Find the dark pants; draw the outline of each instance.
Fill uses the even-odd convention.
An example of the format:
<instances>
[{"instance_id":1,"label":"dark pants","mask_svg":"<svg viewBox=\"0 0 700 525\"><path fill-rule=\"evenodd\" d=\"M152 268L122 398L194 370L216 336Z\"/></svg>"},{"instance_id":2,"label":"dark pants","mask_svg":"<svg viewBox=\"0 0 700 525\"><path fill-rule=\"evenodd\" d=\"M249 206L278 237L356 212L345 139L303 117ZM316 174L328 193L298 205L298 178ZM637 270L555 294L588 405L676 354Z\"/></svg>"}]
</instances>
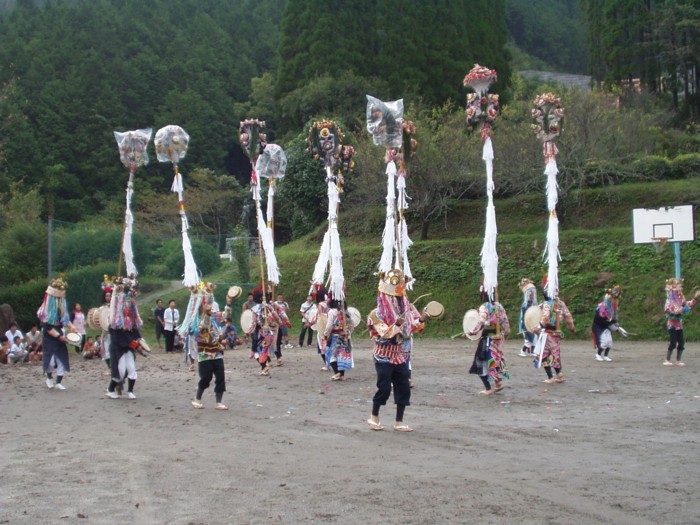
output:
<instances>
[{"instance_id":1,"label":"dark pants","mask_svg":"<svg viewBox=\"0 0 700 525\"><path fill-rule=\"evenodd\" d=\"M282 356L281 347L282 342L283 338L281 327L279 327L277 336L276 345L275 355L277 359L281 359Z\"/></svg>"},{"instance_id":2,"label":"dark pants","mask_svg":"<svg viewBox=\"0 0 700 525\"><path fill-rule=\"evenodd\" d=\"M313 335L313 328L312 330L310 326L302 326L302 329L299 338L299 346L303 346L305 334L308 332L307 346L310 346L312 341Z\"/></svg>"},{"instance_id":3,"label":"dark pants","mask_svg":"<svg viewBox=\"0 0 700 525\"><path fill-rule=\"evenodd\" d=\"M198 385L198 392L200 393L209 387L213 376L215 379L215 385L214 392L217 394L221 394L226 391L225 382L225 372L223 359L209 359L211 360L200 361L198 367L200 379Z\"/></svg>"},{"instance_id":4,"label":"dark pants","mask_svg":"<svg viewBox=\"0 0 700 525\"><path fill-rule=\"evenodd\" d=\"M667 360L670 360L673 352L673 350L677 348L677 360L680 360L685 346L684 334L683 330L670 329L668 330L670 341L667 353Z\"/></svg>"},{"instance_id":5,"label":"dark pants","mask_svg":"<svg viewBox=\"0 0 700 525\"><path fill-rule=\"evenodd\" d=\"M387 363L379 362L375 360L375 367L377 375L377 391L373 398L373 404L378 405L385 405L391 394L393 386L395 404L400 405L410 405L410 398L411 392L409 380L410 376L410 371L407 362L398 365Z\"/></svg>"},{"instance_id":6,"label":"dark pants","mask_svg":"<svg viewBox=\"0 0 700 525\"><path fill-rule=\"evenodd\" d=\"M157 320L156 319L155 330L155 335L157 343L160 344L161 338L164 332L163 327L163 325Z\"/></svg>"},{"instance_id":7,"label":"dark pants","mask_svg":"<svg viewBox=\"0 0 700 525\"><path fill-rule=\"evenodd\" d=\"M165 349L166 353L174 352L175 331L163 330L163 334L165 338Z\"/></svg>"}]
</instances>

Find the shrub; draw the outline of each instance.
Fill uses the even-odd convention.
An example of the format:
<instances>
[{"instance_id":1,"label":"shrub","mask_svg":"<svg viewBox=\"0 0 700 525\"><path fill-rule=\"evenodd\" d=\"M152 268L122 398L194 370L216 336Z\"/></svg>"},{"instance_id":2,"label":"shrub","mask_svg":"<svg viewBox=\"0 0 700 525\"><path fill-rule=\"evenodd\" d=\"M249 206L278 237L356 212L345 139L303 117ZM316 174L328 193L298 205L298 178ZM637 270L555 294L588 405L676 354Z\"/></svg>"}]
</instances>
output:
<instances>
[{"instance_id":1,"label":"shrub","mask_svg":"<svg viewBox=\"0 0 700 525\"><path fill-rule=\"evenodd\" d=\"M682 154L674 158L671 164L672 178L684 178L700 176L700 154L696 153Z\"/></svg>"},{"instance_id":2,"label":"shrub","mask_svg":"<svg viewBox=\"0 0 700 525\"><path fill-rule=\"evenodd\" d=\"M646 156L639 159L633 163L632 168L635 174L642 180L661 180L669 178L671 173L671 163L667 158L659 156Z\"/></svg>"},{"instance_id":3,"label":"shrub","mask_svg":"<svg viewBox=\"0 0 700 525\"><path fill-rule=\"evenodd\" d=\"M182 277L184 270L184 256L180 239L172 239L165 242L158 252L159 256L159 262L167 267L168 271L168 277L174 279ZM198 268L202 275L206 275L219 268L221 264L221 260L217 250L212 246L206 242L195 239L191 240L192 252Z\"/></svg>"}]
</instances>

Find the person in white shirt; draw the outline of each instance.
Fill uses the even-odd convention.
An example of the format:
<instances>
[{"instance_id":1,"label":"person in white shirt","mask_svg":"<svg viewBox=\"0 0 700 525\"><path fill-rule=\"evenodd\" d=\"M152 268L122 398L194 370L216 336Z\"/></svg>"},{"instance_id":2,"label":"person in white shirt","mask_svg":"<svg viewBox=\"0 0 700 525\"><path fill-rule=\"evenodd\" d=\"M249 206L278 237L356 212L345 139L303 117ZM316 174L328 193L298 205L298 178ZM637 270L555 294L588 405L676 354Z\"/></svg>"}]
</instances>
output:
<instances>
[{"instance_id":1,"label":"person in white shirt","mask_svg":"<svg viewBox=\"0 0 700 525\"><path fill-rule=\"evenodd\" d=\"M22 339L24 339L24 335L22 333L18 328L17 323L13 321L10 323L9 328L5 333L5 336L10 343L10 344L14 344L15 337L19 336Z\"/></svg>"},{"instance_id":2,"label":"person in white shirt","mask_svg":"<svg viewBox=\"0 0 700 525\"><path fill-rule=\"evenodd\" d=\"M163 315L164 322L163 331L163 335L165 336L166 346L166 353L174 353L175 351L174 345L176 328L179 323L180 314L176 307L175 300L171 299L169 302L168 306Z\"/></svg>"},{"instance_id":3,"label":"person in white shirt","mask_svg":"<svg viewBox=\"0 0 700 525\"><path fill-rule=\"evenodd\" d=\"M28 356L29 352L26 347L26 344L22 342L22 338L18 335L19 336L15 336L13 343L9 351L7 356L8 364L15 364L18 362L23 363Z\"/></svg>"},{"instance_id":4,"label":"person in white shirt","mask_svg":"<svg viewBox=\"0 0 700 525\"><path fill-rule=\"evenodd\" d=\"M311 326L313 322L311 318L312 312L311 310L314 305L313 296L308 295L305 302L301 305L300 310L302 317L302 327L299 338L299 346L303 348L304 338L308 331L307 342L307 346L310 346L313 338L313 330Z\"/></svg>"}]
</instances>

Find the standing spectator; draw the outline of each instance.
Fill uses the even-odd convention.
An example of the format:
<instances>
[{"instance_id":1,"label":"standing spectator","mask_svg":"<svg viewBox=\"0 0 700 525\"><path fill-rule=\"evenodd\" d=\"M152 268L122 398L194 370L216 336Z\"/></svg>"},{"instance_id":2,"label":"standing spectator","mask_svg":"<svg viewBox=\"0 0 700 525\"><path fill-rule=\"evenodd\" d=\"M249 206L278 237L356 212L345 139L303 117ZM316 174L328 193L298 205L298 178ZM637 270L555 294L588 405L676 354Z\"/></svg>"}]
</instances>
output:
<instances>
[{"instance_id":1,"label":"standing spectator","mask_svg":"<svg viewBox=\"0 0 700 525\"><path fill-rule=\"evenodd\" d=\"M23 340L24 336L18 328L17 323L13 321L10 323L9 328L5 333L5 336L9 342L10 346L14 343L15 337L19 336Z\"/></svg>"},{"instance_id":2,"label":"standing spectator","mask_svg":"<svg viewBox=\"0 0 700 525\"><path fill-rule=\"evenodd\" d=\"M159 348L161 348L161 337L163 333L165 323L164 318L165 308L164 308L162 299L158 299L155 307L153 311L155 320L155 335L157 343Z\"/></svg>"},{"instance_id":3,"label":"standing spectator","mask_svg":"<svg viewBox=\"0 0 700 525\"><path fill-rule=\"evenodd\" d=\"M305 335L308 331L307 342L307 346L310 346L313 336L313 330L311 327L313 321L310 319L311 313L310 311L314 304L312 295L308 295L305 302L301 305L300 310L302 317L302 327L299 339L299 346L303 347Z\"/></svg>"},{"instance_id":4,"label":"standing spectator","mask_svg":"<svg viewBox=\"0 0 700 525\"><path fill-rule=\"evenodd\" d=\"M86 322L85 317L80 304L76 303L73 311L70 318L71 322L77 331L81 338L80 346L74 347L76 352L80 353L82 349L86 342L86 327L85 329Z\"/></svg>"},{"instance_id":5,"label":"standing spectator","mask_svg":"<svg viewBox=\"0 0 700 525\"><path fill-rule=\"evenodd\" d=\"M166 347L165 349L166 353L171 353L175 352L174 346L175 340L176 328L179 323L180 314L176 307L176 303L174 299L171 299L167 308L164 313L164 319L163 334L165 338L165 343Z\"/></svg>"},{"instance_id":6,"label":"standing spectator","mask_svg":"<svg viewBox=\"0 0 700 525\"><path fill-rule=\"evenodd\" d=\"M281 337L278 337L279 341L284 343L284 348L288 349L294 347L289 343L288 336L288 329L292 326L288 316L289 306L282 294L278 294L277 299L274 304L281 321L280 330Z\"/></svg>"},{"instance_id":7,"label":"standing spectator","mask_svg":"<svg viewBox=\"0 0 700 525\"><path fill-rule=\"evenodd\" d=\"M18 362L23 363L28 357L29 352L27 349L26 344L22 342L22 338L19 336L15 336L14 341L10 348L9 352L7 354L7 358L8 364L15 364Z\"/></svg>"},{"instance_id":8,"label":"standing spectator","mask_svg":"<svg viewBox=\"0 0 700 525\"><path fill-rule=\"evenodd\" d=\"M242 311L248 310L249 309L253 309L256 303L255 303L254 299L254 295L252 292L247 295L247 299L242 305Z\"/></svg>"}]
</instances>

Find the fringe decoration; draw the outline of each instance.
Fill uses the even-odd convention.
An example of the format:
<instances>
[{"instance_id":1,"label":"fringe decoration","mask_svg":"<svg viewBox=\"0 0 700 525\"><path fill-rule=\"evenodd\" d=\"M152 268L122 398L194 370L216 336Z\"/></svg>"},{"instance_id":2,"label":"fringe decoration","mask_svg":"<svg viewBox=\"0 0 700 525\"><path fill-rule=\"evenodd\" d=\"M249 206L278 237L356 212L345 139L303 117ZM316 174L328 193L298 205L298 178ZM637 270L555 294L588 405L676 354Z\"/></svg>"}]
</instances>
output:
<instances>
[{"instance_id":1,"label":"fringe decoration","mask_svg":"<svg viewBox=\"0 0 700 525\"><path fill-rule=\"evenodd\" d=\"M133 179L134 171L131 171L129 177L127 185L126 194L125 225L124 235L122 249L124 256L127 274L127 276L136 276L138 273L133 260L133 248L132 243L133 223L134 221L131 206L133 191Z\"/></svg>"},{"instance_id":2,"label":"fringe decoration","mask_svg":"<svg viewBox=\"0 0 700 525\"><path fill-rule=\"evenodd\" d=\"M41 323L46 323L55 326L59 324L65 326L70 322L66 299L65 298L57 297L45 293L44 298L41 305L37 311L37 316Z\"/></svg>"},{"instance_id":3,"label":"fringe decoration","mask_svg":"<svg viewBox=\"0 0 700 525\"><path fill-rule=\"evenodd\" d=\"M173 183L170 190L178 194L179 213L181 218L182 245L184 258L184 272L183 285L189 287L198 285L199 281L199 275L192 251L192 246L188 234L189 226L185 209L183 193L184 193L182 177L179 172L177 164L174 164L175 173Z\"/></svg>"},{"instance_id":4,"label":"fringe decoration","mask_svg":"<svg viewBox=\"0 0 700 525\"><path fill-rule=\"evenodd\" d=\"M256 202L257 222L258 231L264 252L267 269L267 274L268 280L276 285L279 284L279 277L280 277L278 265L274 251L274 242L271 228L268 227L265 221L262 211L259 198Z\"/></svg>"},{"instance_id":5,"label":"fringe decoration","mask_svg":"<svg viewBox=\"0 0 700 525\"><path fill-rule=\"evenodd\" d=\"M308 294L312 294L314 290L314 285L323 285L326 271L330 262L330 229L325 232L318 259L315 266L310 289Z\"/></svg>"},{"instance_id":6,"label":"fringe decoration","mask_svg":"<svg viewBox=\"0 0 700 525\"><path fill-rule=\"evenodd\" d=\"M408 251L413 242L409 237L407 223L405 217L405 212L408 208L408 200L410 200L406 193L406 174L405 170L400 170L397 181L398 197L398 201L397 206L400 211L399 230L398 234L397 259L402 263L401 267L407 279L406 289L412 290L414 281L412 277L408 255Z\"/></svg>"},{"instance_id":7,"label":"fringe decoration","mask_svg":"<svg viewBox=\"0 0 700 525\"><path fill-rule=\"evenodd\" d=\"M394 249L396 242L396 226L395 222L396 208L396 199L394 185L395 185L396 165L394 161L390 160L387 164L386 170L387 178L386 216L385 227L382 236L382 243L383 249L378 269L382 272L389 272L393 267L392 262Z\"/></svg>"},{"instance_id":8,"label":"fringe decoration","mask_svg":"<svg viewBox=\"0 0 700 525\"><path fill-rule=\"evenodd\" d=\"M493 175L493 160L494 156L492 144L490 137L486 137L483 147L482 158L486 164L487 182L487 198L486 219L484 241L481 252L481 265L483 270L484 280L483 285L486 292L491 300L495 299L494 293L498 285L498 256L496 247L497 235L497 229L495 207L493 201L493 192L494 188Z\"/></svg>"},{"instance_id":9,"label":"fringe decoration","mask_svg":"<svg viewBox=\"0 0 700 525\"><path fill-rule=\"evenodd\" d=\"M546 163L544 174L547 176L546 189L548 211L556 210L555 209L558 202L558 191L557 174L559 173L555 157Z\"/></svg>"},{"instance_id":10,"label":"fringe decoration","mask_svg":"<svg viewBox=\"0 0 700 525\"><path fill-rule=\"evenodd\" d=\"M544 172L547 177L546 189L547 203L550 214L548 223L547 240L543 254L543 258L547 261L548 267L547 283L545 287L545 292L549 297L554 298L558 291L558 264L561 259L559 249L559 243L558 220L556 212L556 207L558 200L558 188L557 179L558 169L555 157L557 150L555 144L550 142L545 142L543 151L545 154L546 164Z\"/></svg>"},{"instance_id":11,"label":"fringe decoration","mask_svg":"<svg viewBox=\"0 0 700 525\"><path fill-rule=\"evenodd\" d=\"M192 334L196 334L199 326L200 314L200 306L202 301L202 297L199 290L197 292L191 293L187 307L185 311L185 314L180 324L176 328L181 337L186 337Z\"/></svg>"},{"instance_id":12,"label":"fringe decoration","mask_svg":"<svg viewBox=\"0 0 700 525\"><path fill-rule=\"evenodd\" d=\"M345 286L342 261L342 254L339 233L337 229L337 224L332 223L329 230L330 238L330 254L329 289L333 298L342 301L345 297Z\"/></svg>"}]
</instances>

